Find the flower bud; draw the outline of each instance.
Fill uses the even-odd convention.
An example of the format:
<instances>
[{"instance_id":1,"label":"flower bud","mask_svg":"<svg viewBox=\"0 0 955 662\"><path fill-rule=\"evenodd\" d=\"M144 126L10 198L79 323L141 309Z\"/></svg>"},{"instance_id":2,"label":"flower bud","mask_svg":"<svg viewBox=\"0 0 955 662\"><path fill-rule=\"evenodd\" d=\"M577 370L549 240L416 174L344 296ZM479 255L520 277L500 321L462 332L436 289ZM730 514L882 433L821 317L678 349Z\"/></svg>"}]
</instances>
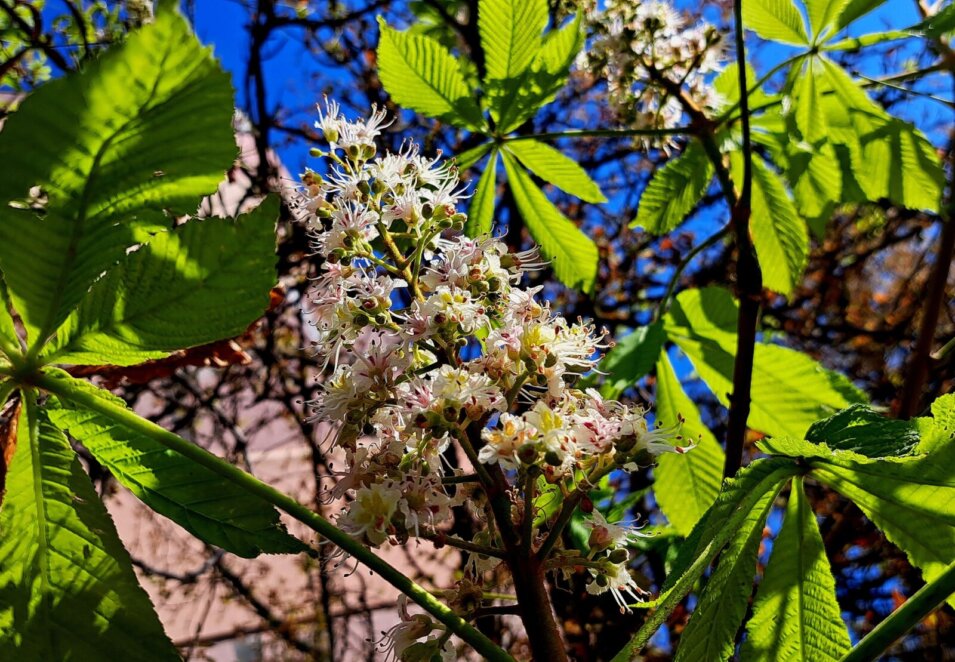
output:
<instances>
[{"instance_id":1,"label":"flower bud","mask_svg":"<svg viewBox=\"0 0 955 662\"><path fill-rule=\"evenodd\" d=\"M545 453L544 459L546 463L552 466L560 466L562 463L562 458L556 451L550 450Z\"/></svg>"},{"instance_id":2,"label":"flower bud","mask_svg":"<svg viewBox=\"0 0 955 662\"><path fill-rule=\"evenodd\" d=\"M525 443L517 450L517 455L521 462L528 465L533 464L537 459L538 455L538 451L534 443Z\"/></svg>"},{"instance_id":3,"label":"flower bud","mask_svg":"<svg viewBox=\"0 0 955 662\"><path fill-rule=\"evenodd\" d=\"M611 563L618 564L626 562L629 558L629 553L626 549L618 548L611 552L608 558Z\"/></svg>"}]
</instances>

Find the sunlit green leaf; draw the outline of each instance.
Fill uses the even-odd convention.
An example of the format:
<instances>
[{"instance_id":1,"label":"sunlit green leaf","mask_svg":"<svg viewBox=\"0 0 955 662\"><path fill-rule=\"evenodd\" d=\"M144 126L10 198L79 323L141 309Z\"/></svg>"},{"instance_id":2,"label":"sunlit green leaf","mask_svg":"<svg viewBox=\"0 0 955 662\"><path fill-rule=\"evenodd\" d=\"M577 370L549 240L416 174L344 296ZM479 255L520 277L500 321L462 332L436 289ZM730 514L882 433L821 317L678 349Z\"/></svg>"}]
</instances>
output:
<instances>
[{"instance_id":1,"label":"sunlit green leaf","mask_svg":"<svg viewBox=\"0 0 955 662\"><path fill-rule=\"evenodd\" d=\"M683 454L665 453L660 456L654 471L654 493L663 513L680 534L686 536L716 499L722 480L724 453L715 437L703 423L697 408L683 390L668 358L664 353L657 364L657 382L655 414L661 424L668 426L682 422L681 433L684 443L696 443L695 447Z\"/></svg>"},{"instance_id":2,"label":"sunlit green leaf","mask_svg":"<svg viewBox=\"0 0 955 662\"><path fill-rule=\"evenodd\" d=\"M379 74L385 88L397 104L431 117L441 118L479 131L483 124L481 111L454 58L440 43L421 35L393 30L379 17L380 39L377 55Z\"/></svg>"},{"instance_id":3,"label":"sunlit green leaf","mask_svg":"<svg viewBox=\"0 0 955 662\"><path fill-rule=\"evenodd\" d=\"M763 536L765 522L776 496L775 491L770 491L753 507L720 557L716 568L705 587L686 627L681 635L675 658L677 662L694 662L702 659L711 662L729 660L734 651L736 635L745 616L752 592L758 554Z\"/></svg>"},{"instance_id":4,"label":"sunlit green leaf","mask_svg":"<svg viewBox=\"0 0 955 662\"><path fill-rule=\"evenodd\" d=\"M650 372L658 358L666 338L661 321L646 326L642 326L620 339L601 361L599 370L607 375L601 392L605 398L617 398L625 389L635 385L638 380Z\"/></svg>"},{"instance_id":5,"label":"sunlit green leaf","mask_svg":"<svg viewBox=\"0 0 955 662\"><path fill-rule=\"evenodd\" d=\"M760 0L755 2L751 1L742 3L744 25L764 39L795 45L809 45L809 40L805 28L802 16L792 0Z\"/></svg>"},{"instance_id":6,"label":"sunlit green leaf","mask_svg":"<svg viewBox=\"0 0 955 662\"><path fill-rule=\"evenodd\" d=\"M159 12L155 21L83 67L80 72L53 80L32 93L7 120L0 136L0 263L14 305L24 321L32 346L39 346L68 315L102 271L121 259L127 247L146 238L141 230L162 230L172 225L165 212L194 213L202 195L213 193L237 154L232 128L233 103L230 80L193 36L185 20L175 11Z\"/></svg>"},{"instance_id":7,"label":"sunlit green leaf","mask_svg":"<svg viewBox=\"0 0 955 662\"><path fill-rule=\"evenodd\" d=\"M855 403L864 401L864 395L842 375L824 368L810 357L797 351L774 344L756 343L752 387L752 405L748 426L771 435L790 435L801 439L813 423ZM709 287L701 290L687 290L679 294L664 320L667 336L687 354L702 379L724 406L729 406L729 395L732 391L736 335L737 305L729 291L716 287Z\"/></svg>"},{"instance_id":8,"label":"sunlit green leaf","mask_svg":"<svg viewBox=\"0 0 955 662\"><path fill-rule=\"evenodd\" d=\"M172 231L159 235L151 242L130 255L96 284L59 330L48 359L67 364L130 365L165 356L174 351L242 334L268 307L270 290L275 284L275 222L278 216L278 200L270 197L254 211L235 220L215 218L190 221Z\"/></svg>"},{"instance_id":9,"label":"sunlit green leaf","mask_svg":"<svg viewBox=\"0 0 955 662\"><path fill-rule=\"evenodd\" d=\"M478 182L473 195L469 209L468 219L465 226L465 232L468 236L475 237L490 233L493 228L497 178L497 168L498 156L495 148L487 165Z\"/></svg>"},{"instance_id":10,"label":"sunlit green leaf","mask_svg":"<svg viewBox=\"0 0 955 662\"><path fill-rule=\"evenodd\" d=\"M547 0L480 0L478 4L478 26L486 71L484 82L492 117L501 125L505 125L519 90L521 77L531 66L540 53L542 46L542 35L548 20Z\"/></svg>"},{"instance_id":11,"label":"sunlit green leaf","mask_svg":"<svg viewBox=\"0 0 955 662\"><path fill-rule=\"evenodd\" d=\"M66 438L37 409L31 395L20 414L16 449L6 481L7 488L0 514L0 657L9 660L137 660L180 660L176 650L166 636L146 594L138 584L129 557L117 535L114 524Z\"/></svg>"},{"instance_id":12,"label":"sunlit green leaf","mask_svg":"<svg viewBox=\"0 0 955 662\"><path fill-rule=\"evenodd\" d=\"M785 521L774 544L770 560L758 589L741 654L743 661L775 662L781 660L838 661L850 647L849 635L841 618L835 592L835 584L814 512L804 493L801 477L793 480Z\"/></svg>"},{"instance_id":13,"label":"sunlit green leaf","mask_svg":"<svg viewBox=\"0 0 955 662\"><path fill-rule=\"evenodd\" d=\"M578 163L553 147L535 140L515 140L507 142L506 149L512 154L529 170L541 178L568 193L588 202L601 203L608 201L597 184Z\"/></svg>"},{"instance_id":14,"label":"sunlit green leaf","mask_svg":"<svg viewBox=\"0 0 955 662\"><path fill-rule=\"evenodd\" d=\"M587 293L592 290L597 272L598 254L596 246L577 226L560 212L508 153L502 153L509 184L518 208L530 233L540 246L543 253L550 261L555 274L562 282L570 287L578 287Z\"/></svg>"},{"instance_id":15,"label":"sunlit green leaf","mask_svg":"<svg viewBox=\"0 0 955 662\"><path fill-rule=\"evenodd\" d=\"M742 470L737 476L726 481L716 501L694 528L690 535L681 545L658 598L647 606L654 608L640 629L622 649L612 658L612 662L625 662L634 658L677 605L690 591L714 559L735 535L743 523L765 500L768 494L775 495L783 483L800 470L795 463L785 458L773 458L766 460L757 460Z\"/></svg>"},{"instance_id":16,"label":"sunlit green leaf","mask_svg":"<svg viewBox=\"0 0 955 662\"><path fill-rule=\"evenodd\" d=\"M799 284L808 259L809 243L806 223L798 214L780 177L755 153L753 157L750 230L763 275L763 286L787 296ZM737 182L742 180L743 160L741 152L732 152L731 157L732 169Z\"/></svg>"},{"instance_id":17,"label":"sunlit green leaf","mask_svg":"<svg viewBox=\"0 0 955 662\"><path fill-rule=\"evenodd\" d=\"M631 227L642 227L652 234L658 235L665 234L678 226L693 210L702 198L713 176L714 169L705 152L698 142L692 141L678 157L670 160L654 174L641 196L636 219L631 223Z\"/></svg>"}]
</instances>

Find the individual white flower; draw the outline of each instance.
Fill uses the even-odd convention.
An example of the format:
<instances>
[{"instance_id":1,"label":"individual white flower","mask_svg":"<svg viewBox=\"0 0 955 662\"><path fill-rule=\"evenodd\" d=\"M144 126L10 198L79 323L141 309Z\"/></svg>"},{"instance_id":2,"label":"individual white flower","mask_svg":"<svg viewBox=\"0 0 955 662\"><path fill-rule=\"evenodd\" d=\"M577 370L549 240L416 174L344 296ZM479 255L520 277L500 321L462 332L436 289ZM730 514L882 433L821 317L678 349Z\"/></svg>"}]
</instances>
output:
<instances>
[{"instance_id":1,"label":"individual white flower","mask_svg":"<svg viewBox=\"0 0 955 662\"><path fill-rule=\"evenodd\" d=\"M621 613L627 613L631 611L628 605L632 602L643 602L648 593L639 587L631 575L627 566L627 560L619 563L604 563L599 569L588 568L594 579L586 587L587 592L593 595L600 595L609 591L620 608ZM626 597L632 598L629 602Z\"/></svg>"},{"instance_id":2,"label":"individual white flower","mask_svg":"<svg viewBox=\"0 0 955 662\"><path fill-rule=\"evenodd\" d=\"M591 550L600 551L611 549L623 548L630 544L637 542L641 538L651 537L632 527L609 523L597 509L592 512L589 520L585 520L584 525L591 530L588 543Z\"/></svg>"},{"instance_id":3,"label":"individual white flower","mask_svg":"<svg viewBox=\"0 0 955 662\"><path fill-rule=\"evenodd\" d=\"M520 465L519 452L526 445L530 445L534 452L527 457L532 461L536 459L537 449L532 447L537 438L537 430L523 418L506 413L500 415L498 427L482 430L482 439L485 445L480 450L478 456L481 462L487 464L499 464L505 468L516 469Z\"/></svg>"},{"instance_id":4,"label":"individual white flower","mask_svg":"<svg viewBox=\"0 0 955 662\"><path fill-rule=\"evenodd\" d=\"M370 545L377 547L384 543L388 538L392 518L396 511L402 495L400 490L389 481L370 485L357 490L353 501L349 504L347 512L339 519L339 526L348 533L366 541Z\"/></svg>"}]
</instances>

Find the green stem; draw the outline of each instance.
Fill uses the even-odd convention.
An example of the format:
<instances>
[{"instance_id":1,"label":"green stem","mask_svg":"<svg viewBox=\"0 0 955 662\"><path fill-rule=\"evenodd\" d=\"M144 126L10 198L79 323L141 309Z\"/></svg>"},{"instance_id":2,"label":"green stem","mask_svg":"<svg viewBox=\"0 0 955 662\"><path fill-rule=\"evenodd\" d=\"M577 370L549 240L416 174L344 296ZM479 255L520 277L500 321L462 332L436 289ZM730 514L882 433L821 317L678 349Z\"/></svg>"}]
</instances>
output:
<instances>
[{"instance_id":1,"label":"green stem","mask_svg":"<svg viewBox=\"0 0 955 662\"><path fill-rule=\"evenodd\" d=\"M905 30L892 31L875 33L853 37L821 45L819 49L823 51L832 51L855 50L868 46L874 45L887 42L911 38L921 36L917 33Z\"/></svg>"},{"instance_id":2,"label":"green stem","mask_svg":"<svg viewBox=\"0 0 955 662\"><path fill-rule=\"evenodd\" d=\"M561 132L552 132L533 134L504 136L499 139L502 143L529 140L554 140L564 138L603 137L663 136L690 134L695 133L695 128L688 126L654 129L603 129L581 130L574 129Z\"/></svg>"},{"instance_id":3,"label":"green stem","mask_svg":"<svg viewBox=\"0 0 955 662\"><path fill-rule=\"evenodd\" d=\"M936 578L924 586L885 619L842 658L842 662L862 662L877 659L897 640L955 593L955 562L953 562Z\"/></svg>"},{"instance_id":4,"label":"green stem","mask_svg":"<svg viewBox=\"0 0 955 662\"><path fill-rule=\"evenodd\" d=\"M35 385L67 400L108 417L135 432L143 435L192 460L273 505L317 532L365 565L423 608L487 659L513 662L513 658L423 588L317 513L289 496L216 456L126 409L74 387L53 375L42 373L35 378Z\"/></svg>"}]
</instances>

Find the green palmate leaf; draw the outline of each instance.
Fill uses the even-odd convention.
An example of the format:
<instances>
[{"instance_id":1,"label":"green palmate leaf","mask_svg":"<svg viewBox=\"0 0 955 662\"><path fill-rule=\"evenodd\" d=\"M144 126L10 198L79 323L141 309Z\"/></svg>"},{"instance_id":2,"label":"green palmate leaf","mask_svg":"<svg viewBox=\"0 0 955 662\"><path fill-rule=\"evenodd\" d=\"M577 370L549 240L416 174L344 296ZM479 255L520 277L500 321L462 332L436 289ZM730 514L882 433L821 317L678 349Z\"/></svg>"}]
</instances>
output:
<instances>
[{"instance_id":1,"label":"green palmate leaf","mask_svg":"<svg viewBox=\"0 0 955 662\"><path fill-rule=\"evenodd\" d=\"M583 17L581 12L577 12L569 22L559 29L550 31L545 37L540 55L540 59L545 70L554 74L568 71L577 55L583 47L585 42L585 35L582 26Z\"/></svg>"},{"instance_id":2,"label":"green palmate leaf","mask_svg":"<svg viewBox=\"0 0 955 662\"><path fill-rule=\"evenodd\" d=\"M178 660L179 656L164 632L147 596L137 582L129 557L119 540L113 522L63 434L37 411L34 396L29 394L20 417L16 450L6 481L7 489L0 515L0 658L11 660Z\"/></svg>"},{"instance_id":3,"label":"green palmate leaf","mask_svg":"<svg viewBox=\"0 0 955 662\"><path fill-rule=\"evenodd\" d=\"M570 287L578 287L585 292L591 291L596 277L598 262L597 246L575 224L563 215L534 183L526 172L506 152L502 154L509 184L519 211L530 233L540 246L544 255L550 260L555 274L562 282Z\"/></svg>"},{"instance_id":4,"label":"green palmate leaf","mask_svg":"<svg viewBox=\"0 0 955 662\"><path fill-rule=\"evenodd\" d=\"M752 407L748 423L753 428L772 435L789 435L801 438L814 422L850 405L865 400L864 395L842 375L825 369L810 357L797 351L776 345L757 343L755 350L752 390ZM732 383L736 338L737 305L729 292L716 286L699 290L687 290L678 295L664 321L668 337L689 357L700 376L722 403L728 406Z\"/></svg>"},{"instance_id":5,"label":"green palmate leaf","mask_svg":"<svg viewBox=\"0 0 955 662\"><path fill-rule=\"evenodd\" d=\"M785 173L791 187L798 212L806 221L809 228L817 238L823 238L825 234L825 226L836 206L842 199L842 176L837 155L831 144L823 143L812 151L804 151L792 144Z\"/></svg>"},{"instance_id":6,"label":"green palmate leaf","mask_svg":"<svg viewBox=\"0 0 955 662\"><path fill-rule=\"evenodd\" d=\"M814 40L817 40L829 28L833 26L847 5L849 0L806 0L806 6L810 25Z\"/></svg>"},{"instance_id":7,"label":"green palmate leaf","mask_svg":"<svg viewBox=\"0 0 955 662\"><path fill-rule=\"evenodd\" d=\"M820 79L824 76L824 67L816 56L810 56L805 59L805 63L802 68L794 67L793 72L795 79L792 85L792 100L793 108L792 112L796 127L804 140L813 145L826 138L828 133L827 121L822 96L823 86Z\"/></svg>"},{"instance_id":8,"label":"green palmate leaf","mask_svg":"<svg viewBox=\"0 0 955 662\"><path fill-rule=\"evenodd\" d=\"M505 80L513 78L524 72L538 55L542 45L542 35L548 19L546 0L480 0L478 4L478 24L485 61L488 80Z\"/></svg>"},{"instance_id":9,"label":"green palmate leaf","mask_svg":"<svg viewBox=\"0 0 955 662\"><path fill-rule=\"evenodd\" d=\"M568 193L588 202L601 203L608 201L597 184L578 163L555 148L535 140L516 140L507 142L505 149L515 156L529 170L541 178Z\"/></svg>"},{"instance_id":10,"label":"green palmate leaf","mask_svg":"<svg viewBox=\"0 0 955 662\"><path fill-rule=\"evenodd\" d=\"M703 196L713 176L713 166L700 144L695 141L689 144L680 156L669 161L655 173L641 196L636 219L631 223L631 227L643 227L649 232L656 235L666 234L675 228L691 213Z\"/></svg>"},{"instance_id":11,"label":"green palmate leaf","mask_svg":"<svg viewBox=\"0 0 955 662\"><path fill-rule=\"evenodd\" d=\"M937 39L955 32L955 5L949 4L939 10L935 15L930 17L915 27L931 39Z\"/></svg>"},{"instance_id":12,"label":"green palmate leaf","mask_svg":"<svg viewBox=\"0 0 955 662\"><path fill-rule=\"evenodd\" d=\"M468 219L465 225L465 233L472 238L491 233L493 227L497 177L497 166L498 158L496 148L492 153L487 165L479 180L470 204Z\"/></svg>"},{"instance_id":13,"label":"green palmate leaf","mask_svg":"<svg viewBox=\"0 0 955 662\"><path fill-rule=\"evenodd\" d=\"M921 453L928 453L933 451L945 444L955 443L955 394L947 394L936 399L931 406L932 417L916 419L920 432L920 441L917 451Z\"/></svg>"},{"instance_id":14,"label":"green palmate leaf","mask_svg":"<svg viewBox=\"0 0 955 662\"><path fill-rule=\"evenodd\" d=\"M516 78L496 86L501 89L498 116L500 132L507 133L514 130L536 114L539 109L551 101L565 84L574 60L584 44L585 33L582 29L582 18L579 12L568 24L557 30L553 30L545 35L543 46L536 60L525 72Z\"/></svg>"},{"instance_id":15,"label":"green palmate leaf","mask_svg":"<svg viewBox=\"0 0 955 662\"><path fill-rule=\"evenodd\" d=\"M261 553L302 552L304 546L286 533L274 508L234 483L223 480L213 472L104 415L76 406L67 400L55 399L48 410L51 420L78 441L130 491L155 511L171 519L205 542L244 557L254 557ZM125 408L122 400L83 381L71 379L63 372L58 377L70 383L72 388Z\"/></svg>"},{"instance_id":16,"label":"green palmate leaf","mask_svg":"<svg viewBox=\"0 0 955 662\"><path fill-rule=\"evenodd\" d=\"M783 526L775 542L770 560L758 589L741 656L743 660L774 662L780 660L811 660L816 661L839 660L850 647L848 632L841 618L835 592L835 584L813 510L805 495L800 477L794 481Z\"/></svg>"},{"instance_id":17,"label":"green palmate leaf","mask_svg":"<svg viewBox=\"0 0 955 662\"><path fill-rule=\"evenodd\" d=\"M601 392L605 398L616 399L625 389L635 385L638 380L650 372L657 360L666 339L662 323L658 321L650 325L638 328L617 342L600 363L600 371L606 373L607 377Z\"/></svg>"},{"instance_id":18,"label":"green palmate leaf","mask_svg":"<svg viewBox=\"0 0 955 662\"><path fill-rule=\"evenodd\" d=\"M18 337L13 319L11 313L11 308L5 286L2 279L0 279L0 335L14 346L19 346ZM4 346L0 340L0 353Z\"/></svg>"},{"instance_id":19,"label":"green palmate leaf","mask_svg":"<svg viewBox=\"0 0 955 662\"><path fill-rule=\"evenodd\" d=\"M792 0L761 0L754 2L743 2L743 20L745 27L755 32L762 38L779 42L797 45L808 45L809 41L801 14Z\"/></svg>"},{"instance_id":20,"label":"green palmate leaf","mask_svg":"<svg viewBox=\"0 0 955 662\"><path fill-rule=\"evenodd\" d=\"M939 209L944 176L939 160L931 143L912 125L890 116L861 89L842 68L828 59L820 57L824 73L823 83L829 92L824 100L831 141L848 149L851 172L843 174L845 178L852 177L862 194L859 200L876 200L884 198L911 209L924 209L934 211Z\"/></svg>"},{"instance_id":21,"label":"green palmate leaf","mask_svg":"<svg viewBox=\"0 0 955 662\"><path fill-rule=\"evenodd\" d=\"M758 448L765 453L800 458L810 466L810 476L834 489L853 501L891 541L904 551L912 564L921 569L926 581L931 581L940 575L955 558L955 475L951 471L955 458L955 396L949 395L938 399L933 405L934 419L919 419L917 423L923 435L929 432L917 449L918 455L873 459L848 450L832 450L826 446L792 438L774 438L761 441ZM955 595L948 601L955 604Z\"/></svg>"},{"instance_id":22,"label":"green palmate leaf","mask_svg":"<svg viewBox=\"0 0 955 662\"><path fill-rule=\"evenodd\" d=\"M490 142L486 142L454 157L455 162L460 170L463 171L468 169L479 161L494 147L494 143Z\"/></svg>"},{"instance_id":23,"label":"green palmate leaf","mask_svg":"<svg viewBox=\"0 0 955 662\"><path fill-rule=\"evenodd\" d=\"M502 120L513 101L514 95L519 88L519 79L531 66L540 53L542 46L542 34L548 19L547 0L480 0L478 4L478 25L486 70L484 81L492 116L500 124L506 124Z\"/></svg>"},{"instance_id":24,"label":"green palmate leaf","mask_svg":"<svg viewBox=\"0 0 955 662\"><path fill-rule=\"evenodd\" d=\"M721 555L716 569L706 585L686 627L681 635L676 657L676 662L694 662L703 660L713 662L728 660L734 652L736 635L745 616L753 586L758 554L764 531L764 524L775 499L776 491L766 493L745 518L736 534Z\"/></svg>"},{"instance_id":25,"label":"green palmate leaf","mask_svg":"<svg viewBox=\"0 0 955 662\"><path fill-rule=\"evenodd\" d=\"M270 197L252 212L234 220L215 218L191 221L170 232L161 234L135 252L95 284L78 309L69 316L47 352L47 358L60 363L130 365L165 356L173 351L239 335L264 312L268 305L270 290L275 283L275 222L278 216L278 200Z\"/></svg>"},{"instance_id":26,"label":"green palmate leaf","mask_svg":"<svg viewBox=\"0 0 955 662\"><path fill-rule=\"evenodd\" d=\"M691 534L680 547L678 554L669 572L658 599L646 606L655 608L640 629L622 650L615 655L612 662L623 662L634 659L653 634L680 602L690 591L716 556L736 534L742 524L763 501L767 494L775 494L786 480L800 471L796 463L784 458L773 458L768 460L757 460L744 469L735 477L726 481L716 501L694 528Z\"/></svg>"},{"instance_id":27,"label":"green palmate leaf","mask_svg":"<svg viewBox=\"0 0 955 662\"><path fill-rule=\"evenodd\" d=\"M696 447L684 454L666 453L660 456L654 472L654 493L664 514L678 532L684 536L688 535L699 520L715 500L720 488L725 457L722 449L714 436L704 424L696 407L683 390L667 355L663 354L657 364L657 387L655 412L659 421L666 426L674 425L682 421L681 434L685 441L696 443Z\"/></svg>"},{"instance_id":28,"label":"green palmate leaf","mask_svg":"<svg viewBox=\"0 0 955 662\"><path fill-rule=\"evenodd\" d=\"M888 418L864 405L856 404L828 418L813 424L806 433L806 440L816 443L823 443L833 450L847 450L869 457L901 456L911 453L919 443L919 433L917 424L913 421L906 421Z\"/></svg>"},{"instance_id":29,"label":"green palmate leaf","mask_svg":"<svg viewBox=\"0 0 955 662\"><path fill-rule=\"evenodd\" d=\"M201 196L214 190L237 153L232 131L233 104L230 80L191 33L185 20L174 11L159 12L155 21L84 67L81 73L54 80L32 93L6 122L0 140L0 265L14 305L23 319L33 347L38 348L70 312L103 270L122 258L127 247L145 238L141 231L168 228L167 208L177 213L194 213Z\"/></svg>"},{"instance_id":30,"label":"green palmate leaf","mask_svg":"<svg viewBox=\"0 0 955 662\"><path fill-rule=\"evenodd\" d=\"M877 8L886 2L886 0L849 0L839 15L834 28L833 33L834 34L854 21Z\"/></svg>"},{"instance_id":31,"label":"green palmate leaf","mask_svg":"<svg viewBox=\"0 0 955 662\"><path fill-rule=\"evenodd\" d=\"M453 56L438 42L424 36L392 29L379 16L380 38L377 54L379 72L383 85L391 97L400 105L430 117L442 118L474 130L480 130L484 123L480 109Z\"/></svg>"},{"instance_id":32,"label":"green palmate leaf","mask_svg":"<svg viewBox=\"0 0 955 662\"><path fill-rule=\"evenodd\" d=\"M750 226L754 244L763 274L763 285L769 289L788 295L800 282L808 258L809 246L807 226L799 216L779 176L758 156L754 155L753 160L752 193ZM743 158L741 152L732 152L731 165L737 181L742 181Z\"/></svg>"}]
</instances>

